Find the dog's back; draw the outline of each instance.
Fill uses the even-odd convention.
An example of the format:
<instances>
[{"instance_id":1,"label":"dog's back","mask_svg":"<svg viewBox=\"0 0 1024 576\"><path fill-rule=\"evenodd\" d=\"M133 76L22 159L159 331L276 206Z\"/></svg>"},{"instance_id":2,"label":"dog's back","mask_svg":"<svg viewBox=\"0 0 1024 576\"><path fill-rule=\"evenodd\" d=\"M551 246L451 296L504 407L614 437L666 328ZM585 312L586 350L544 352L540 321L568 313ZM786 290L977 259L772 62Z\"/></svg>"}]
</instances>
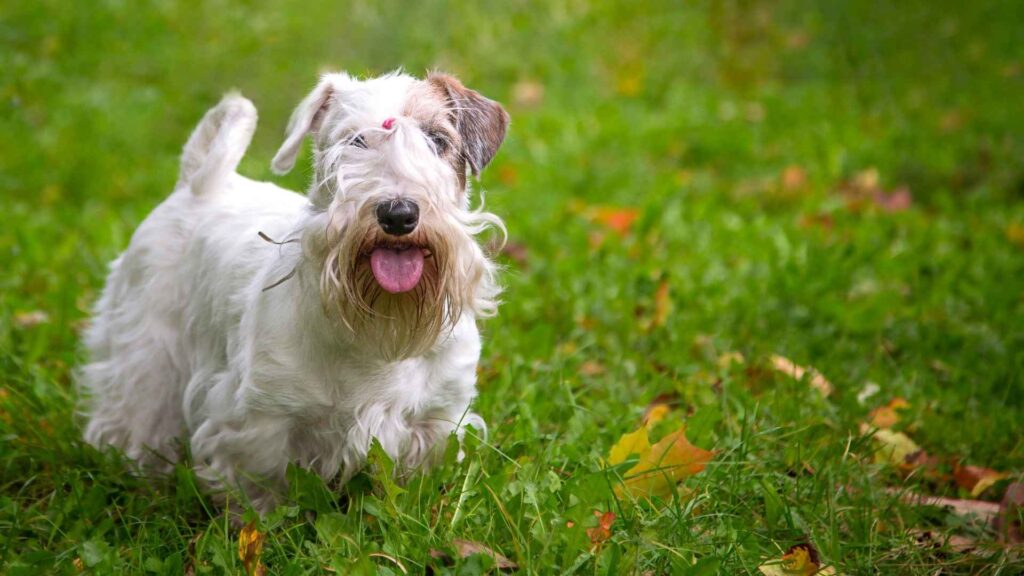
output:
<instances>
[{"instance_id":1,"label":"dog's back","mask_svg":"<svg viewBox=\"0 0 1024 576\"><path fill-rule=\"evenodd\" d=\"M256 128L257 114L252 102L237 94L229 94L205 115L183 148L179 178L173 193L145 219L134 234L128 248L111 265L107 282L84 340L91 360L79 373L79 384L87 401L85 440L97 446L114 445L148 468L162 470L177 459L183 426L182 398L192 372L184 319L187 306L214 306L202 287L189 280L191 268L215 266L219 263L194 258L202 245L211 243L234 244L236 250L250 253L251 259L276 248L258 239L256 228L274 235L287 234L288 214L297 212L307 201L302 196L265 183L254 183L235 173ZM217 232L231 219L245 220L254 227L251 235L227 237ZM207 254L223 253L230 250L213 250ZM205 339L219 337L208 333Z\"/></svg>"}]
</instances>

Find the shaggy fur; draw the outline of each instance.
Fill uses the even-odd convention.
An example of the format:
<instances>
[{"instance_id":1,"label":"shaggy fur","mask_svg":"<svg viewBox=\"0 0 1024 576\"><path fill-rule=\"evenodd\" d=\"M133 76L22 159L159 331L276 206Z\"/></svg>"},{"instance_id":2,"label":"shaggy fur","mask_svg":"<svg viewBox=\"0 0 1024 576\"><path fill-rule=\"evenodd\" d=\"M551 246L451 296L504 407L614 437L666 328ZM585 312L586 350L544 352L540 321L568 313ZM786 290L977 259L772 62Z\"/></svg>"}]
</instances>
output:
<instances>
[{"instance_id":1,"label":"shaggy fur","mask_svg":"<svg viewBox=\"0 0 1024 576\"><path fill-rule=\"evenodd\" d=\"M295 111L272 166L278 173L291 169L306 134L314 141L314 180L306 197L235 173L256 127L256 109L240 95L229 95L206 115L185 146L175 191L142 222L126 251L114 261L85 340L91 359L80 373L88 443L119 448L146 470L165 471L178 460L184 439L189 440L196 472L214 494L239 486L260 511L271 509L284 486L286 465L296 462L328 479L347 479L362 467L373 437L406 473L428 463L437 443L469 423L482 431L484 422L470 411L480 347L476 319L494 314L499 291L493 266L475 237L489 227L504 231L497 216L470 207L465 175L489 162L503 139L508 119L502 107L439 73L422 80L396 73L361 81L344 74L327 74ZM422 278L413 290L399 294L382 290L369 267L369 253L377 246L419 246L426 256ZM420 205L420 222L412 234L398 238L386 235L373 214L377 204L402 198Z\"/></svg>"}]
</instances>

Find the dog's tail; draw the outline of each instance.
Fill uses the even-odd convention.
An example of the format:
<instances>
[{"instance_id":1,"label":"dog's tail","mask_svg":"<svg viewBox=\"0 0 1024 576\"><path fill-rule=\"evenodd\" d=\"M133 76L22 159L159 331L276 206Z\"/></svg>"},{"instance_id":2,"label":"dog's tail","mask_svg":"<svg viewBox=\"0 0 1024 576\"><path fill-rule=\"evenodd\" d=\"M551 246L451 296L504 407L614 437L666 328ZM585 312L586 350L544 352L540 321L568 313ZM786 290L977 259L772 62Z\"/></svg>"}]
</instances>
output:
<instances>
[{"instance_id":1,"label":"dog's tail","mask_svg":"<svg viewBox=\"0 0 1024 576\"><path fill-rule=\"evenodd\" d=\"M235 91L225 95L218 104L207 112L188 140L183 150L178 186L188 185L194 195L199 196L222 189L228 177L235 172L250 143L257 124L257 112L253 103Z\"/></svg>"}]
</instances>

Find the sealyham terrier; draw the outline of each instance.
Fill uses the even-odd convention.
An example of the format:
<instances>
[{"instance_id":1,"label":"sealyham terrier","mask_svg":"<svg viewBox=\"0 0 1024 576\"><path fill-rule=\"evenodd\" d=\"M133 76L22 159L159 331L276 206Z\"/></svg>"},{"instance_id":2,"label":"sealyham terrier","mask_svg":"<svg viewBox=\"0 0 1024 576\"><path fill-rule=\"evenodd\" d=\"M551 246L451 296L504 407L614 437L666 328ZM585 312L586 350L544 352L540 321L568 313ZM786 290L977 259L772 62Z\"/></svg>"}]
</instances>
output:
<instances>
[{"instance_id":1,"label":"sealyham terrier","mask_svg":"<svg viewBox=\"0 0 1024 576\"><path fill-rule=\"evenodd\" d=\"M505 109L447 75L434 72L422 80L398 72L362 81L342 73L325 75L294 112L271 168L279 174L291 170L306 134L313 141L314 175L306 197L235 172L256 128L257 114L251 101L232 93L206 114L184 147L179 178L172 194L142 222L124 253L114 261L85 339L91 361L80 370L88 443L121 449L145 471L167 471L178 459L186 436L198 476L215 496L238 487L259 511L272 509L286 483L286 468L291 462L331 479L347 480L363 466L374 437L404 473L432 464L446 438L470 425L482 431L483 421L470 411L481 344L476 319L495 314L499 291L495 269L476 237L489 227L505 234L500 218L470 206L467 175L478 175L497 153L509 123Z\"/></svg>"}]
</instances>

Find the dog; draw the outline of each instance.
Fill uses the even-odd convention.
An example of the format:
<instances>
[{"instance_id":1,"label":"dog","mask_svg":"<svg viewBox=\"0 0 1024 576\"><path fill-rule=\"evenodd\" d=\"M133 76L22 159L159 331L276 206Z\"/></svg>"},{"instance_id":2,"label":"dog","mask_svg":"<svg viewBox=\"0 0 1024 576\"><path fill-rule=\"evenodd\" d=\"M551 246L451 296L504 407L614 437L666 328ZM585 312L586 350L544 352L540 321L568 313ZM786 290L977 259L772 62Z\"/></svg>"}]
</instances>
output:
<instances>
[{"instance_id":1,"label":"dog","mask_svg":"<svg viewBox=\"0 0 1024 576\"><path fill-rule=\"evenodd\" d=\"M394 461L399 475L435 464L446 438L471 426L485 434L484 420L469 410L476 394L476 368L482 347L477 320L495 315L500 291L496 267L477 238L487 229L506 235L500 218L470 204L471 182L495 156L504 139L510 118L502 106L440 72L420 79L398 72L361 80L344 73L326 74L293 112L271 169L280 175L292 169L307 134L313 143L313 177L306 196L239 175L236 171L256 129L257 113L251 101L230 93L204 117L183 148L179 178L172 194L143 220L124 253L114 260L84 339L90 361L80 371L86 441L97 447L117 447L145 472L167 472L180 460L186 439L196 473L207 491L223 497L237 488L260 513L273 509L287 485L286 470L290 463L312 470L326 481L344 482L363 467L374 438Z\"/></svg>"}]
</instances>

